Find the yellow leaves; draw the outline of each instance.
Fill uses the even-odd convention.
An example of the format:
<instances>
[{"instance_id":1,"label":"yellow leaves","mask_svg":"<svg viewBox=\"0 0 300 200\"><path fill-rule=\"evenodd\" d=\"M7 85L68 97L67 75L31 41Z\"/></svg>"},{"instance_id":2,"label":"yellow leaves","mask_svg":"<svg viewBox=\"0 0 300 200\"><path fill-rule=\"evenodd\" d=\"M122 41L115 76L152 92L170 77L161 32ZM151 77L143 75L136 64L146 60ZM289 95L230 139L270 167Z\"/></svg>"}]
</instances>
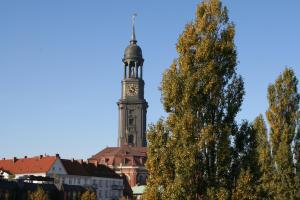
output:
<instances>
[{"instance_id":1,"label":"yellow leaves","mask_svg":"<svg viewBox=\"0 0 300 200\"><path fill-rule=\"evenodd\" d=\"M47 192L45 191L40 187L39 187L35 190L37 191L31 192L29 192L29 194L28 199L31 200L48 200L49 198Z\"/></svg>"},{"instance_id":2,"label":"yellow leaves","mask_svg":"<svg viewBox=\"0 0 300 200\"><path fill-rule=\"evenodd\" d=\"M237 185L233 192L232 199L235 200L254 200L258 199L258 195L253 181L253 177L250 172L249 170L242 170L236 184Z\"/></svg>"},{"instance_id":3,"label":"yellow leaves","mask_svg":"<svg viewBox=\"0 0 300 200\"><path fill-rule=\"evenodd\" d=\"M88 190L84 192L81 196L81 200L97 200L97 197L95 192L91 190Z\"/></svg>"},{"instance_id":4,"label":"yellow leaves","mask_svg":"<svg viewBox=\"0 0 300 200\"><path fill-rule=\"evenodd\" d=\"M178 53L183 54L189 53L190 49L190 48L197 40L197 36L195 30L194 24L192 23L188 23L190 24L187 24L184 31L179 37L178 42L176 46L177 50Z\"/></svg>"},{"instance_id":5,"label":"yellow leaves","mask_svg":"<svg viewBox=\"0 0 300 200\"><path fill-rule=\"evenodd\" d=\"M298 80L291 68L286 68L283 73L279 75L274 84L271 84L268 88L268 95L269 107L266 114L270 127L270 133L272 152L274 166L275 172L274 170L275 179L273 188L276 199L294 199L295 197L294 175L293 160L293 153L291 147L293 140L294 140L297 126L299 126L298 122L299 118L299 106L300 96L297 89Z\"/></svg>"},{"instance_id":6,"label":"yellow leaves","mask_svg":"<svg viewBox=\"0 0 300 200\"><path fill-rule=\"evenodd\" d=\"M231 152L229 137L236 113L238 112L243 94L242 80L237 78L235 70L236 62L236 52L234 42L234 26L228 22L227 9L223 7L219 0L209 0L201 3L198 7L195 20L186 25L185 29L178 39L177 48L179 56L168 69L164 72L161 86L162 100L165 109L169 115L164 123L159 123L148 130L148 153L147 168L150 174L147 185L153 194L146 192L147 199L192 199L205 196L206 186L213 185L218 189L224 189L217 192L217 199L226 199L228 192L224 187L229 181L224 180L229 177Z\"/></svg>"}]
</instances>

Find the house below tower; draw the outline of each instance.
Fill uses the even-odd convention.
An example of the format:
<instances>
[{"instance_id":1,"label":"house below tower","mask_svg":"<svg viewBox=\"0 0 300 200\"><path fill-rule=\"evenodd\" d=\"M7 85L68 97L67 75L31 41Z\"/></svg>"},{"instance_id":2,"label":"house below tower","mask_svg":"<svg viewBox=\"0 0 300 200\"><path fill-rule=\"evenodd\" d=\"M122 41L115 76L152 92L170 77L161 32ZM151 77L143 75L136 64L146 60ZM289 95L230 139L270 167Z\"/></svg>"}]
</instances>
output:
<instances>
[{"instance_id":1,"label":"house below tower","mask_svg":"<svg viewBox=\"0 0 300 200\"><path fill-rule=\"evenodd\" d=\"M146 185L147 171L145 167L145 163L147 158L147 147L137 147L123 146L121 147L108 147L104 149L87 160L91 163L97 162L103 165L105 165L114 170L118 174L125 175L128 182L131 187L138 185Z\"/></svg>"}]
</instances>

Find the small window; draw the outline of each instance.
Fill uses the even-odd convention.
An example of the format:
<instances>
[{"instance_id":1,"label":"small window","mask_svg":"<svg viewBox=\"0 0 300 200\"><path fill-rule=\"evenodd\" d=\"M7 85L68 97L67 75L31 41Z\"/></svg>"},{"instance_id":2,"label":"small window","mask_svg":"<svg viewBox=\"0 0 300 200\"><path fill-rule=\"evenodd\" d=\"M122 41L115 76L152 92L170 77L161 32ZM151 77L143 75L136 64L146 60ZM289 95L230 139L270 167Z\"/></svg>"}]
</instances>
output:
<instances>
[{"instance_id":1,"label":"small window","mask_svg":"<svg viewBox=\"0 0 300 200\"><path fill-rule=\"evenodd\" d=\"M129 118L129 125L134 125L134 119L133 118Z\"/></svg>"},{"instance_id":2,"label":"small window","mask_svg":"<svg viewBox=\"0 0 300 200\"><path fill-rule=\"evenodd\" d=\"M134 136L133 135L129 135L128 138L128 144L133 144L134 140Z\"/></svg>"},{"instance_id":3,"label":"small window","mask_svg":"<svg viewBox=\"0 0 300 200\"><path fill-rule=\"evenodd\" d=\"M124 160L124 164L127 165L129 164L130 160L131 159L125 158Z\"/></svg>"}]
</instances>

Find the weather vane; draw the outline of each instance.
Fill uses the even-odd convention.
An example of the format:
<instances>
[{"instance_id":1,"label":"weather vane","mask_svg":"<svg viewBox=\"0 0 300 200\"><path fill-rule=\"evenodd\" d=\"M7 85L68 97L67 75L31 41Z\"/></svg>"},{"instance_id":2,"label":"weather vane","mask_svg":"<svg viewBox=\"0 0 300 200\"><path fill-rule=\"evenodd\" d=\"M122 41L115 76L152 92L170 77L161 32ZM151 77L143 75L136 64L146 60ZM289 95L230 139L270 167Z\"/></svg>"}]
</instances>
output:
<instances>
[{"instance_id":1,"label":"weather vane","mask_svg":"<svg viewBox=\"0 0 300 200\"><path fill-rule=\"evenodd\" d=\"M135 18L137 15L137 13L134 13L132 17L132 23L134 27L135 22Z\"/></svg>"}]
</instances>

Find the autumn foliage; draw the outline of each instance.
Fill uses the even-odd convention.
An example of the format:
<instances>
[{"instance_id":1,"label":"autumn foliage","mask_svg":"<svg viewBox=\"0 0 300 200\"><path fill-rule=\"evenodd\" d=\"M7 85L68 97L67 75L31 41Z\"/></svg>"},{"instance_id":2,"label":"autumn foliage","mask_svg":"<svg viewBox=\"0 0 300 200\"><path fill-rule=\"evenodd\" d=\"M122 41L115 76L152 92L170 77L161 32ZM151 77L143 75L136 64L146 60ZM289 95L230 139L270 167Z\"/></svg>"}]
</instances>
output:
<instances>
[{"instance_id":1,"label":"autumn foliage","mask_svg":"<svg viewBox=\"0 0 300 200\"><path fill-rule=\"evenodd\" d=\"M268 95L269 107L265 115L269 125L269 131L262 115L260 115L252 122L245 120L239 124L236 120L236 115L240 110L244 95L244 83L242 77L237 74L237 51L234 43L235 27L229 20L227 8L218 0L206 0L198 5L195 20L187 24L183 32L179 37L176 47L179 56L164 73L161 85L162 101L167 117L150 126L148 130L148 153L147 168L149 172L146 191L143 196L143 200L162 200L169 199L173 200L218 199L296 199L299 188L300 153L299 112L299 94L297 90L298 81L292 69L288 67L268 89Z\"/></svg>"}]
</instances>

